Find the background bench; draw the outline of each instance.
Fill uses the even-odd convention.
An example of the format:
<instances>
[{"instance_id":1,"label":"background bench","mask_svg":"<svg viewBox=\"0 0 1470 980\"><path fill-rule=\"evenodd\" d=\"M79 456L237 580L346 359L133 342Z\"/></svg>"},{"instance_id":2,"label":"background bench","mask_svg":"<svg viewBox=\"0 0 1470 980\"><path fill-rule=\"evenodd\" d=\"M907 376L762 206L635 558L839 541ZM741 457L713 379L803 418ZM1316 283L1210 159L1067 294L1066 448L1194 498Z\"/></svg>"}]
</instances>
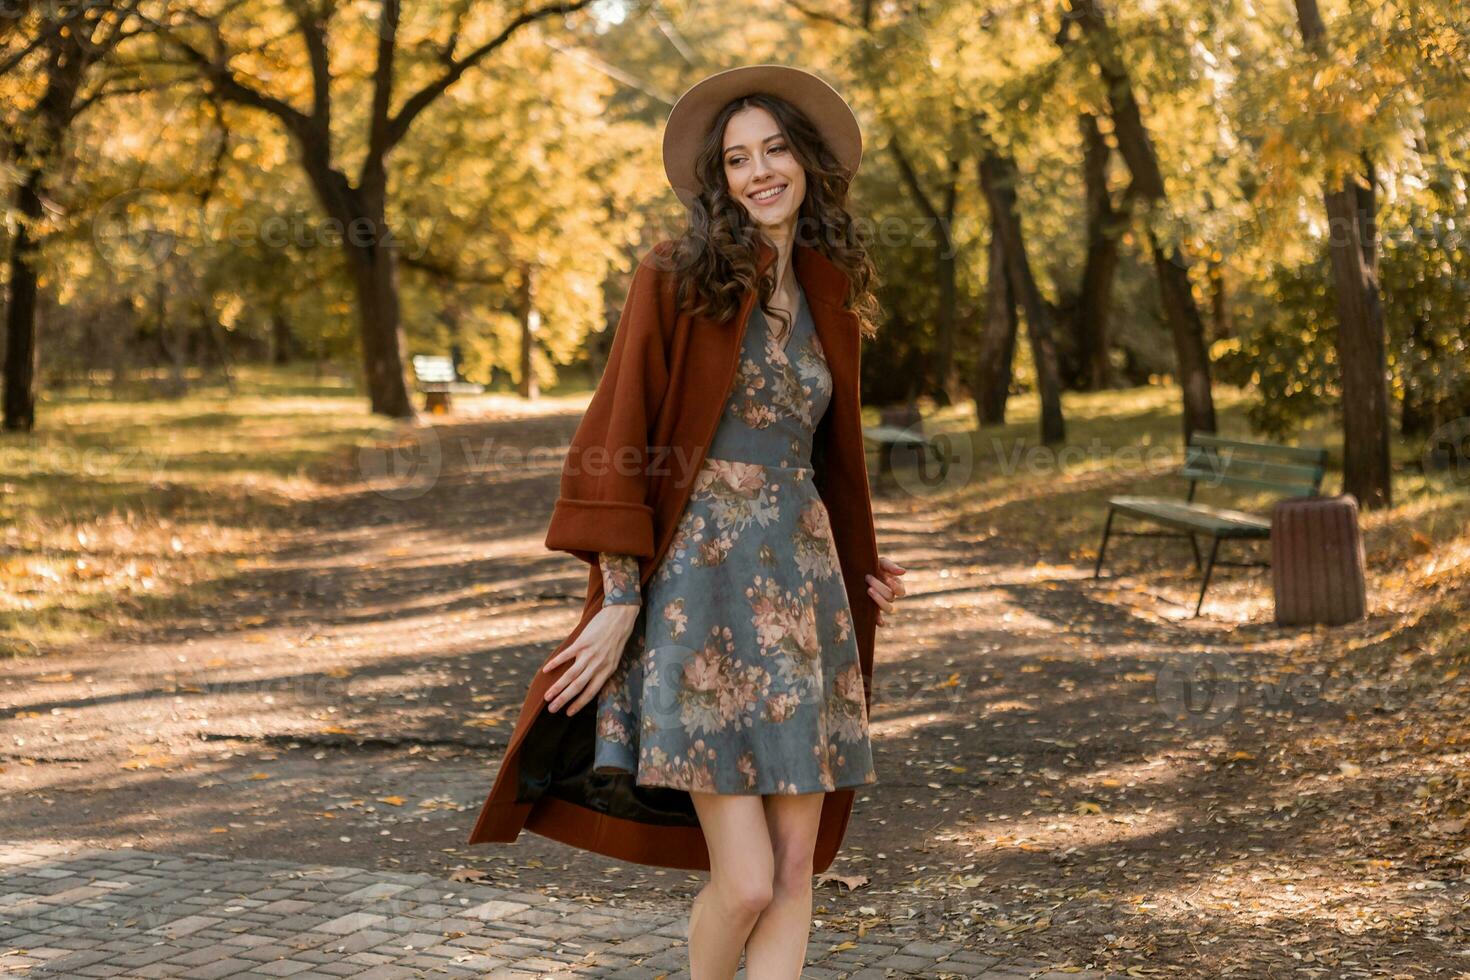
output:
<instances>
[{"instance_id":1,"label":"background bench","mask_svg":"<svg viewBox=\"0 0 1470 980\"><path fill-rule=\"evenodd\" d=\"M451 408L450 394L477 394L483 392L483 385L460 380L450 356L414 355L411 361L417 386L425 395L425 410L435 414L447 413Z\"/></svg>"},{"instance_id":2,"label":"background bench","mask_svg":"<svg viewBox=\"0 0 1470 980\"><path fill-rule=\"evenodd\" d=\"M909 403L904 405L890 406L880 409L880 425L863 428L866 446L877 450L877 479L892 472L895 454L908 455L916 461L926 455L932 454L937 462L942 462L940 447L925 437L923 419L916 405Z\"/></svg>"},{"instance_id":3,"label":"background bench","mask_svg":"<svg viewBox=\"0 0 1470 980\"><path fill-rule=\"evenodd\" d=\"M1209 536L1211 543L1194 614L1198 617L1214 566L1267 567L1268 561L1224 561L1216 559L1221 540L1270 539L1271 519L1259 514L1204 504L1194 500L1197 484L1272 492L1279 498L1318 497L1328 450L1228 439L1205 433L1194 433L1187 446L1185 463L1178 474L1190 482L1184 500L1150 496L1115 496L1108 499L1108 511L1093 576L1099 577L1111 533L1130 536L1185 537L1190 543L1196 568L1201 568L1201 555L1196 535ZM1166 531L1112 531L1113 518L1118 512L1148 523L1171 528Z\"/></svg>"}]
</instances>

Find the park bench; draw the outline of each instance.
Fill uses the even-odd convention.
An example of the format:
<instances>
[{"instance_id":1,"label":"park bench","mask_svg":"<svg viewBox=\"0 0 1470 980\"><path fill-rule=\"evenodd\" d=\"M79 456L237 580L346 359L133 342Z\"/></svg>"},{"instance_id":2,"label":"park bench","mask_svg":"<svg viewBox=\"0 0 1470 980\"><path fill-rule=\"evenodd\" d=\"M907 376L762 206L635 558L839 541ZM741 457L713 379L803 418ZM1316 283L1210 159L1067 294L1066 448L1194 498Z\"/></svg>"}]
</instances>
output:
<instances>
[{"instance_id":1,"label":"park bench","mask_svg":"<svg viewBox=\"0 0 1470 980\"><path fill-rule=\"evenodd\" d=\"M411 360L417 386L425 395L425 410L434 414L442 414L450 411L450 397L451 393L476 394L483 392L483 385L464 381L459 378L451 357L447 356L415 355Z\"/></svg>"},{"instance_id":2,"label":"park bench","mask_svg":"<svg viewBox=\"0 0 1470 980\"><path fill-rule=\"evenodd\" d=\"M1211 542L1194 614L1198 617L1214 566L1269 567L1268 561L1241 562L1216 560L1221 540L1270 539L1271 518L1257 514L1195 502L1196 485L1225 486L1275 493L1282 498L1319 496L1328 450L1228 439L1205 433L1194 433L1188 441L1185 463L1177 474L1190 482L1184 500L1150 496L1111 496L1093 578L1100 575L1110 535L1169 537L1183 537L1189 539L1196 569L1201 569L1201 554L1196 536L1208 536ZM1172 529L1165 531L1112 531L1113 519L1117 513Z\"/></svg>"},{"instance_id":3,"label":"park bench","mask_svg":"<svg viewBox=\"0 0 1470 980\"><path fill-rule=\"evenodd\" d=\"M937 462L942 462L940 447L923 435L923 420L916 406L911 404L880 409L880 425L863 428L866 446L877 450L879 478L892 472L895 451L911 452L916 459L931 453Z\"/></svg>"}]
</instances>

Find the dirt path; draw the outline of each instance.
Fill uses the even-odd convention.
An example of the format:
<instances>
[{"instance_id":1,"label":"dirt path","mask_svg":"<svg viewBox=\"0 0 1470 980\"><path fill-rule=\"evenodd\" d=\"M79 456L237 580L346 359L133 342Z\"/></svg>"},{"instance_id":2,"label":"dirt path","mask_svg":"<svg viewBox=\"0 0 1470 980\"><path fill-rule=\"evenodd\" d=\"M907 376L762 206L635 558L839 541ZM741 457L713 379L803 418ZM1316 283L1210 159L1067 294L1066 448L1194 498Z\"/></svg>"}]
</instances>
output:
<instances>
[{"instance_id":1,"label":"dirt path","mask_svg":"<svg viewBox=\"0 0 1470 980\"><path fill-rule=\"evenodd\" d=\"M1056 965L1216 976L1470 976L1464 873L1470 840L1443 787L1425 786L1424 758L1466 762L1464 679L1410 675L1361 654L1396 623L1384 618L1336 631L1279 630L1266 624L1260 579L1222 585L1226 616L1186 619L1187 568L1093 582L1087 562L1037 555L900 491L875 498L882 552L910 568L903 614L879 633L873 725L880 783L859 798L843 854L817 895L824 925L1039 955ZM290 541L158 630L86 649L0 662L0 839L313 861L429 873L474 868L483 883L667 910L693 895L699 876L613 862L525 834L513 847L464 845L532 671L576 619L584 577L581 566L540 547L563 447L576 422L567 415L521 419L457 418L395 461L372 453L343 461L320 497L289 514ZM362 475L418 473L423 483Z\"/></svg>"}]
</instances>

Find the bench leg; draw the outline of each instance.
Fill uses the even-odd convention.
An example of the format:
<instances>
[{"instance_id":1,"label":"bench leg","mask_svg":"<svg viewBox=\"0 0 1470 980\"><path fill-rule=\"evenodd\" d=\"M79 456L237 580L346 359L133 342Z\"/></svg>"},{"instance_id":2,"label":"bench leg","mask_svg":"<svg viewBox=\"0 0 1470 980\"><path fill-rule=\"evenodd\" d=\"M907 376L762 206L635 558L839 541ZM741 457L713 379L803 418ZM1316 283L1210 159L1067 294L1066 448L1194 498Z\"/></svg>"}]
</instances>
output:
<instances>
[{"instance_id":1,"label":"bench leg","mask_svg":"<svg viewBox=\"0 0 1470 980\"><path fill-rule=\"evenodd\" d=\"M1200 613L1204 596L1208 587L1221 538L1213 535L1208 560L1204 568L1203 579L1194 614L1197 618Z\"/></svg>"},{"instance_id":2,"label":"bench leg","mask_svg":"<svg viewBox=\"0 0 1470 980\"><path fill-rule=\"evenodd\" d=\"M1098 578L1103 564L1106 548L1109 538L1111 526L1115 512L1110 506L1105 522L1102 539L1095 565L1093 577L1094 579Z\"/></svg>"},{"instance_id":3,"label":"bench leg","mask_svg":"<svg viewBox=\"0 0 1470 980\"><path fill-rule=\"evenodd\" d=\"M1197 571L1201 570L1201 555L1195 535L1192 532L1187 536L1192 550L1194 564Z\"/></svg>"}]
</instances>

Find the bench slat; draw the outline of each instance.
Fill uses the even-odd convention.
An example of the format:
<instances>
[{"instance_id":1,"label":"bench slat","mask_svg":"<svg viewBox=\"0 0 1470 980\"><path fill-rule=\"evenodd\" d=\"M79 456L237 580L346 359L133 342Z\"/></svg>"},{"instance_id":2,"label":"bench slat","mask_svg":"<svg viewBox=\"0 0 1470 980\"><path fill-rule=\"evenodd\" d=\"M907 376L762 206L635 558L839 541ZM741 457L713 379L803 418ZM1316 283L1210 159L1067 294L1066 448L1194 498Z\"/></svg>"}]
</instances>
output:
<instances>
[{"instance_id":1,"label":"bench slat","mask_svg":"<svg viewBox=\"0 0 1470 980\"><path fill-rule=\"evenodd\" d=\"M1261 455L1298 459L1314 465L1324 465L1328 454L1326 448L1314 447L1296 447L1267 443L1261 443L1230 439L1207 433L1197 432L1192 434L1189 441L1191 445L1208 446L1255 452Z\"/></svg>"},{"instance_id":2,"label":"bench slat","mask_svg":"<svg viewBox=\"0 0 1470 980\"><path fill-rule=\"evenodd\" d=\"M1268 517L1231 509L1165 498L1142 496L1116 496L1108 499L1109 507L1187 530L1193 530L1229 538L1270 537L1270 521Z\"/></svg>"},{"instance_id":3,"label":"bench slat","mask_svg":"<svg viewBox=\"0 0 1470 980\"><path fill-rule=\"evenodd\" d=\"M921 445L928 441L908 430L889 426L873 426L863 428L864 436L877 442L890 442Z\"/></svg>"},{"instance_id":4,"label":"bench slat","mask_svg":"<svg viewBox=\"0 0 1470 980\"><path fill-rule=\"evenodd\" d=\"M1243 469L1281 477L1282 483L1309 483L1317 481L1324 471L1324 466L1280 462L1264 459L1243 459L1235 455L1221 456L1209 448L1191 446L1186 449L1185 466L1201 466L1213 469Z\"/></svg>"},{"instance_id":5,"label":"bench slat","mask_svg":"<svg viewBox=\"0 0 1470 980\"><path fill-rule=\"evenodd\" d=\"M1180 471L1180 475L1187 479L1194 479L1212 486L1227 485L1238 487L1247 487L1279 493L1288 496L1316 496L1317 482L1303 483L1288 483L1237 475L1228 470L1198 469L1186 467Z\"/></svg>"},{"instance_id":6,"label":"bench slat","mask_svg":"<svg viewBox=\"0 0 1470 980\"><path fill-rule=\"evenodd\" d=\"M412 367L420 390L426 393L454 393L477 394L484 392L484 386L478 383L457 380L452 358L446 356L424 355L415 355L412 359Z\"/></svg>"}]
</instances>

